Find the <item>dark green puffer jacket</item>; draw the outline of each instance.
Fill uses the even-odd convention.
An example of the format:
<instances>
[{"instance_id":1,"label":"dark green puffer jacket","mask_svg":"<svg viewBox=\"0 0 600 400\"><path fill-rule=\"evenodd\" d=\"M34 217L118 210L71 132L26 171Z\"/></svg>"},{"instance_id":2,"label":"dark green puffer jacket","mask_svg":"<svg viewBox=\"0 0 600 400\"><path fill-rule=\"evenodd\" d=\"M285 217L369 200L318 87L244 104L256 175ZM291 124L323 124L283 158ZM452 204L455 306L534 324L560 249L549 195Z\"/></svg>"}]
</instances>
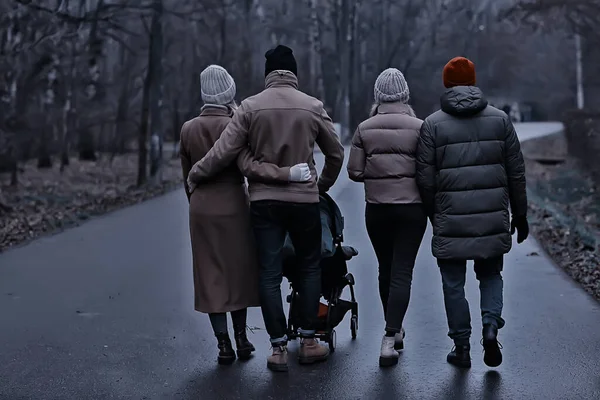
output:
<instances>
[{"instance_id":1,"label":"dark green puffer jacket","mask_svg":"<svg viewBox=\"0 0 600 400\"><path fill-rule=\"evenodd\" d=\"M503 255L511 249L511 242L509 206L514 216L527 216L527 201L524 163L519 141L511 121L505 113L489 105L478 87L458 86L447 90L441 98L441 110L428 117L422 126L417 151L417 170L416 177L423 202L432 220L434 231L432 250L437 259L485 259Z\"/></svg>"}]
</instances>

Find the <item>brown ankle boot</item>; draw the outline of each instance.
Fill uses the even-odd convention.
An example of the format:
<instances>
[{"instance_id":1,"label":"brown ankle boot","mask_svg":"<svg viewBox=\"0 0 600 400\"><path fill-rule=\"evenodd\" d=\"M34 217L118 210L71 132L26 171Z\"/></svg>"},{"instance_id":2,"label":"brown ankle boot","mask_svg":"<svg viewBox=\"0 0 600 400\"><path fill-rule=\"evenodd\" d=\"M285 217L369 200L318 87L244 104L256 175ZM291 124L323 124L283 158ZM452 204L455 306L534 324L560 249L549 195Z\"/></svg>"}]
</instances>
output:
<instances>
[{"instance_id":1,"label":"brown ankle boot","mask_svg":"<svg viewBox=\"0 0 600 400\"><path fill-rule=\"evenodd\" d=\"M236 358L236 354L233 349L231 341L227 333L223 334L218 334L217 336L219 353L218 356L218 363L221 365L229 365L233 363Z\"/></svg>"},{"instance_id":2,"label":"brown ankle boot","mask_svg":"<svg viewBox=\"0 0 600 400\"><path fill-rule=\"evenodd\" d=\"M299 352L299 364L311 364L327 360L329 353L329 349L319 344L317 340L313 338L306 338L301 340L301 346Z\"/></svg>"},{"instance_id":3,"label":"brown ankle boot","mask_svg":"<svg viewBox=\"0 0 600 400\"><path fill-rule=\"evenodd\" d=\"M267 368L273 371L278 372L288 372L288 356L287 349L286 345L273 345L273 351L272 355L267 358Z\"/></svg>"},{"instance_id":4,"label":"brown ankle boot","mask_svg":"<svg viewBox=\"0 0 600 400\"><path fill-rule=\"evenodd\" d=\"M248 339L245 331L242 331L235 334L235 339L238 359L245 360L251 358L252 354L255 350L255 348L252 344Z\"/></svg>"}]
</instances>

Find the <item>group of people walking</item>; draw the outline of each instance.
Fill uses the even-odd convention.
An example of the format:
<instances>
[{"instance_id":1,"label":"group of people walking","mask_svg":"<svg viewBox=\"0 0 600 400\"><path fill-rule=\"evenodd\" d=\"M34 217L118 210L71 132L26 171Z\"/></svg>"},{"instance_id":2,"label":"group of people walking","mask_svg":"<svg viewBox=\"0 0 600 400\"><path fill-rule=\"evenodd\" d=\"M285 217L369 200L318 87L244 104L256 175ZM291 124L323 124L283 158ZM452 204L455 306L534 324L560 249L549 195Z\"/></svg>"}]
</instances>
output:
<instances>
[{"instance_id":1,"label":"group of people walking","mask_svg":"<svg viewBox=\"0 0 600 400\"><path fill-rule=\"evenodd\" d=\"M255 350L246 335L246 308L260 306L273 351L266 361L272 371L288 371L286 321L281 297L282 249L288 234L297 256L300 329L299 363L310 364L328 359L329 350L315 339L321 287L321 224L318 194L327 192L336 181L343 165L344 151L331 120L320 101L298 90L296 61L290 48L280 45L265 54L265 91L235 104L236 83L224 68L212 64L201 73L201 92L204 103L199 116L182 125L180 151L186 193L189 200L196 311L208 313L218 343L220 364L249 358ZM476 82L474 64L461 56L450 61L443 70L443 81L447 89L441 99L441 110L421 121L409 105L410 91L402 72L388 68L378 76L374 89L375 102L368 119L359 125L353 138L347 168L350 179L365 183L366 227L379 264L379 292L386 322L380 353L380 366L395 365L404 343L403 321L409 304L414 265L429 219L434 229L432 248L441 272L449 335L455 344L446 361L460 367L470 367L470 313L464 290L467 259L475 261L475 273L480 283L484 360L488 366L498 366L503 360L497 335L502 326L503 257L510 249L516 228L520 244L528 235L524 164L518 139L508 115L488 105ZM315 142L325 155L325 167L318 177L313 158ZM228 334L227 313L231 314L235 339L235 350Z\"/></svg>"}]
</instances>

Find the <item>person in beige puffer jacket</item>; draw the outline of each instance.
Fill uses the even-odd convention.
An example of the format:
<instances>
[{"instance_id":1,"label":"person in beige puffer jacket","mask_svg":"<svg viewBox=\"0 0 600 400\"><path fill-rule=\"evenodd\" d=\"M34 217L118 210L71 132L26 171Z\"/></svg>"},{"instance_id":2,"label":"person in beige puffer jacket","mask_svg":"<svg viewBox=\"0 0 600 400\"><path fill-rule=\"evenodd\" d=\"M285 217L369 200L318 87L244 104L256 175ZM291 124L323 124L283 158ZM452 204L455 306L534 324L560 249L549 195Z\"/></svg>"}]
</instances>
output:
<instances>
[{"instance_id":1,"label":"person in beige puffer jacket","mask_svg":"<svg viewBox=\"0 0 600 400\"><path fill-rule=\"evenodd\" d=\"M374 91L375 102L369 118L359 125L354 135L347 168L351 181L364 182L366 206L366 227L379 263L379 289L386 322L385 334L382 340L380 366L389 366L397 364L399 355L398 350L403 348L404 331L402 324L409 302L414 264L426 229L427 218L415 179L416 167L416 150L422 121L418 119L408 102L410 95L408 86L402 72L392 67L382 72L376 80Z\"/></svg>"}]
</instances>

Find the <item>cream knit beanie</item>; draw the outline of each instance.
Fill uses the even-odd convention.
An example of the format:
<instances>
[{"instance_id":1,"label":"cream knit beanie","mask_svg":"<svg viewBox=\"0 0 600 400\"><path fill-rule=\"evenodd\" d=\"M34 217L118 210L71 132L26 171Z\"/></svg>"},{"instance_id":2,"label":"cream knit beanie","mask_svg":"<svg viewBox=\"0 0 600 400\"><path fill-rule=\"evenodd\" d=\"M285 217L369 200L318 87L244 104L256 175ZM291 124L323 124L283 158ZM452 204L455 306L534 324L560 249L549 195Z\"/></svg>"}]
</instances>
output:
<instances>
[{"instance_id":1,"label":"cream knit beanie","mask_svg":"<svg viewBox=\"0 0 600 400\"><path fill-rule=\"evenodd\" d=\"M201 95L203 100L206 104L227 105L233 101L236 93L236 86L234 80L224 67L216 65L210 65L200 73L201 89Z\"/></svg>"},{"instance_id":2,"label":"cream knit beanie","mask_svg":"<svg viewBox=\"0 0 600 400\"><path fill-rule=\"evenodd\" d=\"M397 102L408 103L410 97L410 93L408 85L402 73L398 69L392 68L388 68L379 75L375 83L374 90L374 96L375 102L379 104L389 102Z\"/></svg>"}]
</instances>

